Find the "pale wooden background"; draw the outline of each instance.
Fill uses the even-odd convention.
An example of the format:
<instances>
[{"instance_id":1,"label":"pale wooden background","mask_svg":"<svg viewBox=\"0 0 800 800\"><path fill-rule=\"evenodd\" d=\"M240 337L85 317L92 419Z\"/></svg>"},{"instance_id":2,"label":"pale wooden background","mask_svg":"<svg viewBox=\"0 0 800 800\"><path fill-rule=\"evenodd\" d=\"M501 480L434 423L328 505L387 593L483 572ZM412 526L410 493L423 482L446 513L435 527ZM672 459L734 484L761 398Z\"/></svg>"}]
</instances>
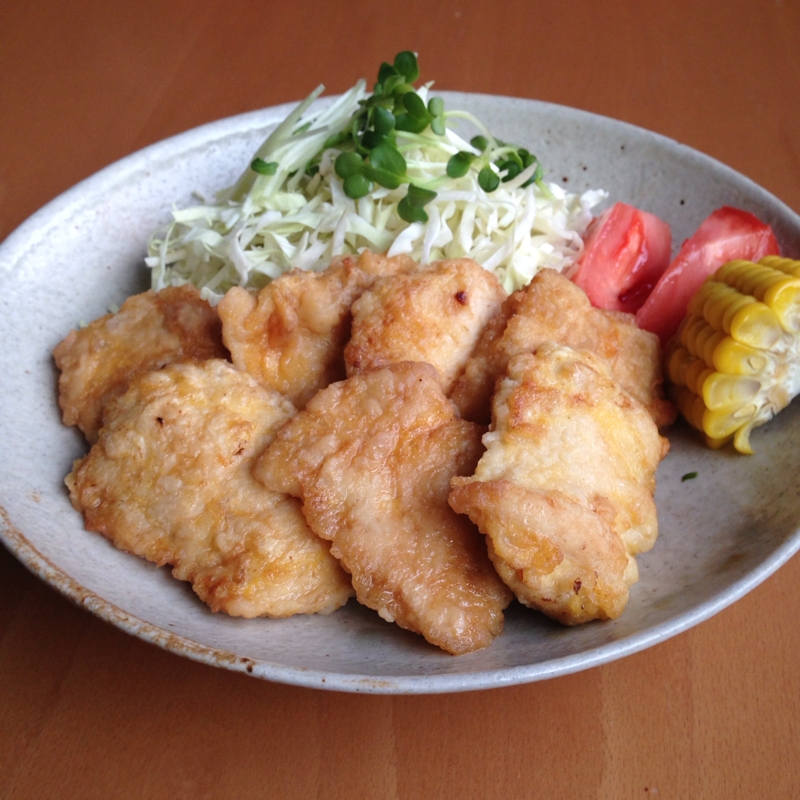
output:
<instances>
[{"instance_id":1,"label":"pale wooden background","mask_svg":"<svg viewBox=\"0 0 800 800\"><path fill-rule=\"evenodd\" d=\"M271 684L193 663L138 641L77 609L31 575L0 547L0 798L223 798L241 796L281 798L787 798L800 796L799 558L795 558L745 599L688 633L630 658L573 676L531 685L468 694L395 698L336 694ZM699 0L695 2L465 2L347 3L150 0L8 0L0 6L0 239L36 209L83 177L145 145L212 119L300 98L322 79L332 93L344 90L403 48L419 51L423 70L440 88L531 97L578 107L648 127L711 154L756 180L795 209L800 209L800 4L793 0Z\"/></svg>"}]
</instances>

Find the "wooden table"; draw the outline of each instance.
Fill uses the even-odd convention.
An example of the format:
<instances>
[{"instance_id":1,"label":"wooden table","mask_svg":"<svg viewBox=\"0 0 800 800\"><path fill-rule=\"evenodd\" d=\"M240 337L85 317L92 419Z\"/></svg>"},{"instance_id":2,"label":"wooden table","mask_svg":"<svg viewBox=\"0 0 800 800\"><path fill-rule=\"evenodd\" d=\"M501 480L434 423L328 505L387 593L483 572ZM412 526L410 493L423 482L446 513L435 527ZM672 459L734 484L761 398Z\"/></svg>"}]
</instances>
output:
<instances>
[{"instance_id":1,"label":"wooden table","mask_svg":"<svg viewBox=\"0 0 800 800\"><path fill-rule=\"evenodd\" d=\"M800 640L797 556L743 600L696 628L647 651L589 671L541 683L458 695L390 697L337 694L273 684L195 663L141 642L78 609L33 576L0 547L0 798L208 797L333 798L479 798L543 797L784 798L800 796ZM0 8L0 236L5 237L32 212L77 181L138 148L212 119L300 98L323 78L330 92L342 91L401 49L415 49L438 87L536 98L582 108L650 128L713 155L754 179L794 208L800 210L800 4L787 0L697 0L589 3L406 0L403 4L344 3L157 0L7 0Z\"/></svg>"}]
</instances>

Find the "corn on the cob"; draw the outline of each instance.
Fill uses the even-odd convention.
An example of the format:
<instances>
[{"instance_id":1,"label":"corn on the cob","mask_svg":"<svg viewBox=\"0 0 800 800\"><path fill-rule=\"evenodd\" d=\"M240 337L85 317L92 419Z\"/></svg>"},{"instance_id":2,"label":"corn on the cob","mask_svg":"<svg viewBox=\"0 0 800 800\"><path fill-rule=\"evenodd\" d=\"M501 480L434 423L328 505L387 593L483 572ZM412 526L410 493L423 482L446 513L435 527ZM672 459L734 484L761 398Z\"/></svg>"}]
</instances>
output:
<instances>
[{"instance_id":1,"label":"corn on the cob","mask_svg":"<svg viewBox=\"0 0 800 800\"><path fill-rule=\"evenodd\" d=\"M711 447L720 447L732 439L738 452L752 453L749 441L751 429L768 421L800 392L800 261L769 255L758 262L732 261L723 266L703 284L690 303L687 316L667 350L667 370L674 402L690 424L702 432Z\"/></svg>"}]
</instances>

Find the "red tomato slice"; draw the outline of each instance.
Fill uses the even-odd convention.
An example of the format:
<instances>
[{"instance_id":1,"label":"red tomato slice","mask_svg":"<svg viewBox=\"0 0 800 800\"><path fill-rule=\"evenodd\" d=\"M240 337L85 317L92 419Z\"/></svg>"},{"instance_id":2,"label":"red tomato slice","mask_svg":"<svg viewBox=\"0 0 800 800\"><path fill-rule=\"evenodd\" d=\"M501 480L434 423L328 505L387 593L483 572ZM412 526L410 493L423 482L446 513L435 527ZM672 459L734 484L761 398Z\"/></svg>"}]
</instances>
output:
<instances>
[{"instance_id":1,"label":"red tomato slice","mask_svg":"<svg viewBox=\"0 0 800 800\"><path fill-rule=\"evenodd\" d=\"M689 302L706 278L727 262L734 259L757 260L767 255L779 254L780 250L772 229L750 213L730 207L723 207L713 212L684 244L635 316L639 326L658 335L663 347L676 332L687 312Z\"/></svg>"},{"instance_id":2,"label":"red tomato slice","mask_svg":"<svg viewBox=\"0 0 800 800\"><path fill-rule=\"evenodd\" d=\"M640 307L670 262L671 234L669 226L657 217L626 204L618 202L593 221L584 242L584 252L571 279L584 290L594 306L605 309L633 313Z\"/></svg>"}]
</instances>

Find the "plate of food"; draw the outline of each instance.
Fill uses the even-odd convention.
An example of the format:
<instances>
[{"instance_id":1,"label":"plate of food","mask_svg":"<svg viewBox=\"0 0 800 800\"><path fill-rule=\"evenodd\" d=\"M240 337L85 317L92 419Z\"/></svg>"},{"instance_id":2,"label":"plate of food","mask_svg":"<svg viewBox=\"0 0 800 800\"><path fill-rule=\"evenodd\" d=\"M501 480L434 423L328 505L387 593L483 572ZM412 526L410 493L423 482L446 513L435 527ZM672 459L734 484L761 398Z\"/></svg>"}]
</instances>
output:
<instances>
[{"instance_id":1,"label":"plate of food","mask_svg":"<svg viewBox=\"0 0 800 800\"><path fill-rule=\"evenodd\" d=\"M269 680L332 690L397 694L475 690L540 680L590 668L652 646L714 615L766 579L800 548L800 498L794 453L800 448L798 324L800 217L769 193L723 164L663 136L591 113L525 99L437 91L420 81L415 57L406 52L382 67L371 93L361 81L346 95L271 108L211 123L136 152L77 185L36 213L0 245L3 403L0 526L2 541L28 568L77 603L129 633L179 654Z\"/></svg>"}]
</instances>

